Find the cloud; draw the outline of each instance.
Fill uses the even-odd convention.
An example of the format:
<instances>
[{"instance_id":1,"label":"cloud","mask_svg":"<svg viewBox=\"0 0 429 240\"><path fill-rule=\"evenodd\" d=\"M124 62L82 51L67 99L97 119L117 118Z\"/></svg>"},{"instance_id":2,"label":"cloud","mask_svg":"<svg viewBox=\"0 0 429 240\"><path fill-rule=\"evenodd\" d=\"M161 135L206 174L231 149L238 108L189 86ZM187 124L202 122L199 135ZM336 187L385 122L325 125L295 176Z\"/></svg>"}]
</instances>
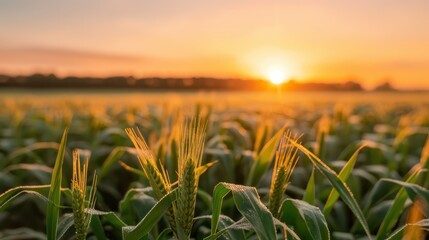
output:
<instances>
[{"instance_id":1,"label":"cloud","mask_svg":"<svg viewBox=\"0 0 429 240\"><path fill-rule=\"evenodd\" d=\"M57 65L71 65L94 64L117 64L122 65L137 64L141 64L147 61L147 59L139 56L134 56L115 54L95 52L88 51L54 48L32 47L30 48L0 49L0 63L5 64L5 63L32 64L37 64L39 63Z\"/></svg>"},{"instance_id":2,"label":"cloud","mask_svg":"<svg viewBox=\"0 0 429 240\"><path fill-rule=\"evenodd\" d=\"M36 47L29 47L25 48L16 48L10 49L0 48L0 73L13 74L52 73L62 76L70 75L91 76L125 75L144 76L192 76L196 75L207 76L218 76L225 77L237 75L236 68L236 60L231 56L226 55L204 56L154 57L146 57L135 55L116 54L108 53L58 48Z\"/></svg>"},{"instance_id":3,"label":"cloud","mask_svg":"<svg viewBox=\"0 0 429 240\"><path fill-rule=\"evenodd\" d=\"M0 72L11 74L30 74L35 72L44 73L54 73L60 75L99 75L122 74L126 75L133 74L135 70L141 68L151 61L148 57L136 56L79 50L57 48L33 47L24 48L0 49Z\"/></svg>"}]
</instances>

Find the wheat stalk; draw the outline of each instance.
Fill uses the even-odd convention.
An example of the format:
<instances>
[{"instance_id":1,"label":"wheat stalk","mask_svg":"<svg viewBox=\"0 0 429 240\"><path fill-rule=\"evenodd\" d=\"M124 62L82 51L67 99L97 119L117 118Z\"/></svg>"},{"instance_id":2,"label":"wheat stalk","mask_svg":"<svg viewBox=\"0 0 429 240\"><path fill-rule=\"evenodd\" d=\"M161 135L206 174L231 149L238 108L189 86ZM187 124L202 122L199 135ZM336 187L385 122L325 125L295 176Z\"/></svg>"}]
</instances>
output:
<instances>
[{"instance_id":1,"label":"wheat stalk","mask_svg":"<svg viewBox=\"0 0 429 240\"><path fill-rule=\"evenodd\" d=\"M76 232L76 240L82 240L86 239L86 234L91 220L91 216L90 209L94 209L96 198L95 196L96 192L96 187L97 177L95 173L94 175L93 182L90 190L90 194L86 200L87 185L88 159L85 160L82 167L80 159L79 153L77 150L73 152L73 174L71 187L72 189L72 204L74 223L75 228Z\"/></svg>"},{"instance_id":2,"label":"wheat stalk","mask_svg":"<svg viewBox=\"0 0 429 240\"><path fill-rule=\"evenodd\" d=\"M272 214L277 218L281 202L284 193L287 187L290 177L299 158L297 155L298 149L289 143L289 139L297 140L300 138L296 135L292 135L291 131L286 131L283 135L280 142L276 155L271 184L268 205L268 207Z\"/></svg>"},{"instance_id":3,"label":"wheat stalk","mask_svg":"<svg viewBox=\"0 0 429 240\"><path fill-rule=\"evenodd\" d=\"M199 176L197 173L196 169L201 166L203 152L204 148L206 127L208 122L198 115L191 119L186 119L183 124L179 142L178 157L178 183L177 216L177 222L185 236L189 236L192 226L195 209L196 197L197 193Z\"/></svg>"},{"instance_id":4,"label":"wheat stalk","mask_svg":"<svg viewBox=\"0 0 429 240\"><path fill-rule=\"evenodd\" d=\"M159 200L171 191L171 187L169 179L164 168L158 166L153 155L151 151L147 145L140 131L136 131L132 129L128 128L126 132L130 139L133 143L137 151L139 162L141 166L149 181L149 183L154 191L157 199ZM174 206L167 210L166 215L170 225L173 231L175 232L176 228L175 213Z\"/></svg>"}]
</instances>

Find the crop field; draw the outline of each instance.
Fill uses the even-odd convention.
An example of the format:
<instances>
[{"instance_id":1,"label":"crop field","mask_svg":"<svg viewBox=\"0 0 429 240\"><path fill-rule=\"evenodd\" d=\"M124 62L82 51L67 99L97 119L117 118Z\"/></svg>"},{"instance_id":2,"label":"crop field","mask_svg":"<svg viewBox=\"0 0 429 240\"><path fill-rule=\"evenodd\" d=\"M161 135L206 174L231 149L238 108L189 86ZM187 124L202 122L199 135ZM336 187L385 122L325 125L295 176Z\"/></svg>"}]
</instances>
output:
<instances>
[{"instance_id":1,"label":"crop field","mask_svg":"<svg viewBox=\"0 0 429 240\"><path fill-rule=\"evenodd\" d=\"M81 92L12 92L4 90L0 95L0 239L232 239L425 239L425 233L429 228L428 208L429 200L429 98L427 93L198 93Z\"/></svg>"}]
</instances>

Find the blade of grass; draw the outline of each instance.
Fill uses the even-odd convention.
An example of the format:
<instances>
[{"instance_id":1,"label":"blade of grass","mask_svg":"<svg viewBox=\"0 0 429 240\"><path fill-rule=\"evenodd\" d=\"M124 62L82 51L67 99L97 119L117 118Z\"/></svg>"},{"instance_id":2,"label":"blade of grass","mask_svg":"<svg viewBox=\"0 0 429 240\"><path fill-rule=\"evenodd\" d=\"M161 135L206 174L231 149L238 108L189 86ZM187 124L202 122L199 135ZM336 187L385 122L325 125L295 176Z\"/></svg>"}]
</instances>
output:
<instances>
[{"instance_id":1,"label":"blade of grass","mask_svg":"<svg viewBox=\"0 0 429 240\"><path fill-rule=\"evenodd\" d=\"M403 210L403 208L407 199L408 198L407 193L404 189L402 189L396 194L395 198L382 223L381 224L376 236L376 240L386 239L387 235L391 231L395 224L398 220ZM406 181L408 183L413 183L417 181L420 173L422 171L419 169L415 171L414 171Z\"/></svg>"},{"instance_id":2,"label":"blade of grass","mask_svg":"<svg viewBox=\"0 0 429 240\"><path fill-rule=\"evenodd\" d=\"M422 229L427 229L429 226L429 219L424 219L416 223L410 223L405 225L398 229L391 235L386 239L389 240L399 240L403 239L404 236L403 235L406 229L410 227L418 227Z\"/></svg>"},{"instance_id":3,"label":"blade of grass","mask_svg":"<svg viewBox=\"0 0 429 240\"><path fill-rule=\"evenodd\" d=\"M366 220L362 211L352 193L345 182L340 179L339 176L314 154L302 145L290 138L291 143L301 150L310 160L315 168L319 170L330 182L334 188L338 191L341 197L347 206L348 206L364 229L366 234L369 239L372 239L372 237Z\"/></svg>"},{"instance_id":4,"label":"blade of grass","mask_svg":"<svg viewBox=\"0 0 429 240\"><path fill-rule=\"evenodd\" d=\"M248 177L246 183L246 185L251 186L257 186L263 175L265 173L269 166L275 154L276 148L279 141L283 133L285 128L283 128L277 132L265 145L262 149L259 155L253 163Z\"/></svg>"},{"instance_id":5,"label":"blade of grass","mask_svg":"<svg viewBox=\"0 0 429 240\"><path fill-rule=\"evenodd\" d=\"M1 211L7 208L13 201L13 200L18 199L21 195L25 194L24 193L33 195L47 202L50 202L48 198L40 193L41 192L37 191L41 189L34 189L33 187L33 190L22 190L13 195L12 195L8 198L4 198L2 204L0 204L0 211ZM48 190L49 188L45 189ZM26 185L25 187L27 187Z\"/></svg>"},{"instance_id":6,"label":"blade of grass","mask_svg":"<svg viewBox=\"0 0 429 240\"><path fill-rule=\"evenodd\" d=\"M39 194L45 198L47 198L43 195L47 195L49 188L50 190L50 185L38 185L34 186L19 186L8 190L0 195L0 211L11 201L15 198L17 197L24 192L33 192Z\"/></svg>"},{"instance_id":7,"label":"blade of grass","mask_svg":"<svg viewBox=\"0 0 429 240\"><path fill-rule=\"evenodd\" d=\"M73 225L73 215L68 213L69 214L64 214L60 219L58 224L57 233L57 239L61 239L66 233Z\"/></svg>"},{"instance_id":8,"label":"blade of grass","mask_svg":"<svg viewBox=\"0 0 429 240\"><path fill-rule=\"evenodd\" d=\"M52 175L51 185L48 198L50 201L48 204L46 212L46 226L47 236L48 240L55 240L57 235L57 229L59 214L59 210L58 206L60 205L61 195L62 168L64 157L67 138L67 134L68 130L65 128L59 148L54 168Z\"/></svg>"},{"instance_id":9,"label":"blade of grass","mask_svg":"<svg viewBox=\"0 0 429 240\"><path fill-rule=\"evenodd\" d=\"M105 212L92 209L91 208L90 212L92 216L102 216L103 219L109 223L115 228L119 230L123 229L122 228L127 226L122 219L121 219L117 216L115 212Z\"/></svg>"},{"instance_id":10,"label":"blade of grass","mask_svg":"<svg viewBox=\"0 0 429 240\"><path fill-rule=\"evenodd\" d=\"M283 203L280 211L279 220L287 224L289 227L293 227L295 233L297 233L301 238L306 239L330 239L330 235L327 223L325 218L320 209L305 202L300 200L290 199L286 199Z\"/></svg>"},{"instance_id":11,"label":"blade of grass","mask_svg":"<svg viewBox=\"0 0 429 240\"><path fill-rule=\"evenodd\" d=\"M7 158L3 160L1 164L2 166L6 166L10 163L14 161L14 159L23 155L31 153L35 151L35 150L48 149L58 150L59 148L59 144L55 142L37 142L32 144L25 147L19 148L15 150L7 156Z\"/></svg>"},{"instance_id":12,"label":"blade of grass","mask_svg":"<svg viewBox=\"0 0 429 240\"><path fill-rule=\"evenodd\" d=\"M161 218L165 212L177 198L176 194L177 190L176 189L170 192L157 202L157 203L149 212L136 226L128 227L123 227L122 230L123 240L130 240L139 239L145 237Z\"/></svg>"},{"instance_id":13,"label":"blade of grass","mask_svg":"<svg viewBox=\"0 0 429 240\"><path fill-rule=\"evenodd\" d=\"M171 228L167 228L165 229L158 235L156 239L158 240L171 239L168 236L172 234L173 232Z\"/></svg>"},{"instance_id":14,"label":"blade of grass","mask_svg":"<svg viewBox=\"0 0 429 240\"><path fill-rule=\"evenodd\" d=\"M220 215L219 222L219 230L216 234L208 236L209 237L204 238L204 240L210 240L216 239L222 236L223 236L224 239L229 240L242 240L246 239L244 231L243 231L246 226L248 231L252 229L251 225L247 222L242 222L246 219L243 218L237 221L238 222L233 221L230 217L224 215ZM204 216L199 216L194 219L195 220L210 220L211 222L212 216L210 215L202 215Z\"/></svg>"},{"instance_id":15,"label":"blade of grass","mask_svg":"<svg viewBox=\"0 0 429 240\"><path fill-rule=\"evenodd\" d=\"M100 180L107 176L111 168L123 155L123 154L128 153L132 155L137 155L137 153L135 149L130 147L115 147L103 163L99 172L99 178Z\"/></svg>"},{"instance_id":16,"label":"blade of grass","mask_svg":"<svg viewBox=\"0 0 429 240\"><path fill-rule=\"evenodd\" d=\"M391 182L400 185L405 190L409 198L414 201L416 198L416 196L418 196L422 198L428 203L429 203L429 191L419 185L415 184L392 179L382 179L385 181Z\"/></svg>"},{"instance_id":17,"label":"blade of grass","mask_svg":"<svg viewBox=\"0 0 429 240\"><path fill-rule=\"evenodd\" d=\"M132 167L125 163L121 161L118 162L121 167L128 171L140 176L145 177L146 177L146 175L143 171Z\"/></svg>"},{"instance_id":18,"label":"blade of grass","mask_svg":"<svg viewBox=\"0 0 429 240\"><path fill-rule=\"evenodd\" d=\"M313 168L310 178L307 184L307 185L303 198L304 201L312 205L315 205L316 200L315 187L315 169Z\"/></svg>"},{"instance_id":19,"label":"blade of grass","mask_svg":"<svg viewBox=\"0 0 429 240\"><path fill-rule=\"evenodd\" d=\"M107 238L105 234L103 226L100 220L99 216L95 215L92 215L92 218L90 222L90 226L94 235L96 236L97 240L107 240Z\"/></svg>"},{"instance_id":20,"label":"blade of grass","mask_svg":"<svg viewBox=\"0 0 429 240\"><path fill-rule=\"evenodd\" d=\"M215 235L219 221L223 199L230 191L233 196L235 204L238 210L251 225L258 236L259 239L276 239L276 233L274 219L272 215L262 202L260 201L259 196L255 188L251 187L226 183L220 183L215 186L213 197L213 203L212 224L211 235Z\"/></svg>"},{"instance_id":21,"label":"blade of grass","mask_svg":"<svg viewBox=\"0 0 429 240\"><path fill-rule=\"evenodd\" d=\"M338 176L342 181L346 182L352 172L353 169L357 160L359 152L366 146L362 145L356 150L347 162L338 175ZM323 212L325 216L329 214L339 197L339 193L334 189L331 190L333 191L331 191L324 207Z\"/></svg>"}]
</instances>

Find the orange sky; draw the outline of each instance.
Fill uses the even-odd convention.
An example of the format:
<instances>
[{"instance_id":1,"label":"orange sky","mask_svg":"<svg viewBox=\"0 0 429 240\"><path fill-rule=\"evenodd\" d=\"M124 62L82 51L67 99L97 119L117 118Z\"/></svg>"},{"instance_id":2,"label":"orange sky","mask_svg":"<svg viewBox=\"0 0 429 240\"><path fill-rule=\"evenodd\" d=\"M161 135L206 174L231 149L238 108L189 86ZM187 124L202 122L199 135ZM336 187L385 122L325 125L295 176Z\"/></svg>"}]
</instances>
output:
<instances>
[{"instance_id":1,"label":"orange sky","mask_svg":"<svg viewBox=\"0 0 429 240\"><path fill-rule=\"evenodd\" d=\"M266 77L269 68L282 68L287 76L303 81L308 80L339 81L350 79L359 80L365 87L371 87L387 79L391 79L395 86L403 88L429 88L429 0L331 1L326 0L316 1L260 1L248 0L226 1L198 1L194 0L174 1L107 0L101 1L40 1L6 0L0 2L0 73L17 74L29 74L34 72L55 73L61 76L70 75L86 75L103 76L112 75L157 76L200 76L257 78Z\"/></svg>"}]
</instances>

